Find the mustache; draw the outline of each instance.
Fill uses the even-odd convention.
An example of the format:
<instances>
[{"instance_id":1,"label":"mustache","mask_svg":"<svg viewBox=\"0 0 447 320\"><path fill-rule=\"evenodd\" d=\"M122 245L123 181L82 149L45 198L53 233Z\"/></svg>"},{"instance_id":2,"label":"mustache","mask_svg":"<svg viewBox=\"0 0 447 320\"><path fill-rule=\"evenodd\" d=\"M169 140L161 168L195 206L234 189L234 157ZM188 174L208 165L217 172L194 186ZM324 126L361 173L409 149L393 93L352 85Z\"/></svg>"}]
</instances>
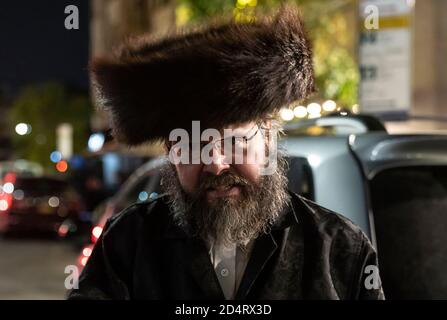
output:
<instances>
[{"instance_id":1,"label":"mustache","mask_svg":"<svg viewBox=\"0 0 447 320\"><path fill-rule=\"evenodd\" d=\"M202 177L199 185L198 192L200 194L210 189L222 187L224 188L234 186L245 188L250 187L251 183L246 179L239 175L229 171L228 171L219 175L207 174Z\"/></svg>"}]
</instances>

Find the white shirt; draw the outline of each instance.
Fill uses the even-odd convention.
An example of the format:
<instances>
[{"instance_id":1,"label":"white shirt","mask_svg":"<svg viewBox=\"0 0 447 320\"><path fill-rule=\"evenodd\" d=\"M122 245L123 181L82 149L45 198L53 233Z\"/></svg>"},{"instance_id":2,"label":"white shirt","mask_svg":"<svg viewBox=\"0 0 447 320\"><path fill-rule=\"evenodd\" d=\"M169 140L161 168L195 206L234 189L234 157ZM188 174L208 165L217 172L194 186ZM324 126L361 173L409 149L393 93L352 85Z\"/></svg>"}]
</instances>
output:
<instances>
[{"instance_id":1,"label":"white shirt","mask_svg":"<svg viewBox=\"0 0 447 320\"><path fill-rule=\"evenodd\" d=\"M213 243L208 243L209 249L209 255L224 295L227 300L234 299L240 284L250 257L253 241L252 241L243 249L232 244L229 248L222 245Z\"/></svg>"}]
</instances>

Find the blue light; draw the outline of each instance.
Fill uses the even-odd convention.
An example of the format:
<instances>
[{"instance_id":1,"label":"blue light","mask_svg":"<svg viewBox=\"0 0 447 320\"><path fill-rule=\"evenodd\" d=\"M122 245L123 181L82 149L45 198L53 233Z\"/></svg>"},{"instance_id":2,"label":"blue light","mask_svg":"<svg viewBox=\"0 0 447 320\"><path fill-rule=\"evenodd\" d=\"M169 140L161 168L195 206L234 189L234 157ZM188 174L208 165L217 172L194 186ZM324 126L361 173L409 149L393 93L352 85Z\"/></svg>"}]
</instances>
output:
<instances>
[{"instance_id":1,"label":"blue light","mask_svg":"<svg viewBox=\"0 0 447 320\"><path fill-rule=\"evenodd\" d=\"M62 156L61 152L57 151L53 151L50 155L50 160L54 163L56 163L62 160Z\"/></svg>"},{"instance_id":2,"label":"blue light","mask_svg":"<svg viewBox=\"0 0 447 320\"><path fill-rule=\"evenodd\" d=\"M149 196L147 192L145 191L143 191L139 193L138 199L141 201L145 201L147 200Z\"/></svg>"},{"instance_id":3,"label":"blue light","mask_svg":"<svg viewBox=\"0 0 447 320\"><path fill-rule=\"evenodd\" d=\"M70 166L74 169L79 169L85 166L85 161L83 157L79 155L74 155L70 160Z\"/></svg>"}]
</instances>

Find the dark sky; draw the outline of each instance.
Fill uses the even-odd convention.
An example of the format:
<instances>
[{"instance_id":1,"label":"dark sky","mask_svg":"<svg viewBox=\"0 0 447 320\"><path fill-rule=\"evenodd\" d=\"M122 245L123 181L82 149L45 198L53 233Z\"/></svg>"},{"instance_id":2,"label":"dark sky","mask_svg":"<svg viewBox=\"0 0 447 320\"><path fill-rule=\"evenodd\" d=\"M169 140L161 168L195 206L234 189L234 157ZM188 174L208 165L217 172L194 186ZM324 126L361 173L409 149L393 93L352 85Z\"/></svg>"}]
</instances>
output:
<instances>
[{"instance_id":1,"label":"dark sky","mask_svg":"<svg viewBox=\"0 0 447 320\"><path fill-rule=\"evenodd\" d=\"M86 70L89 52L89 0L0 0L0 89L9 96L16 93L24 85L37 82L48 81L58 81L76 89L88 89L88 80ZM63 11L67 5L75 5L79 8L80 30L65 30L64 22L67 15Z\"/></svg>"}]
</instances>

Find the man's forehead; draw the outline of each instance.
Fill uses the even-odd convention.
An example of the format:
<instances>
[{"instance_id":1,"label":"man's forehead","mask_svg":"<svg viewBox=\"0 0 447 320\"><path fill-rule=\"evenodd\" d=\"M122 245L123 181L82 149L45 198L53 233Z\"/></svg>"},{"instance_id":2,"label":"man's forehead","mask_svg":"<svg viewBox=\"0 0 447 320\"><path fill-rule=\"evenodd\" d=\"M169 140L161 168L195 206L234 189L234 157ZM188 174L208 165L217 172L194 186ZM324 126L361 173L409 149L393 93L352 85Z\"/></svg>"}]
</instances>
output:
<instances>
[{"instance_id":1,"label":"man's forehead","mask_svg":"<svg viewBox=\"0 0 447 320\"><path fill-rule=\"evenodd\" d=\"M166 141L175 142L181 142L188 143L196 141L210 141L223 139L233 137L251 136L258 131L261 122L263 123L262 127L269 122L268 120L262 121L257 121L253 120L246 122L231 123L218 128L201 125L200 121L193 121L191 128L179 128L174 130L169 136Z\"/></svg>"},{"instance_id":2,"label":"man's forehead","mask_svg":"<svg viewBox=\"0 0 447 320\"><path fill-rule=\"evenodd\" d=\"M224 131L235 133L235 134L240 133L244 133L253 128L256 124L257 123L253 121L249 121L251 122L248 122L232 124L225 126L224 127L219 129L218 131L223 134L226 132Z\"/></svg>"},{"instance_id":3,"label":"man's forehead","mask_svg":"<svg viewBox=\"0 0 447 320\"><path fill-rule=\"evenodd\" d=\"M217 132L223 136L227 133L233 135L244 134L248 132L256 126L258 122L254 121L248 121L250 122L236 123L229 124L221 127L214 127L204 126L200 123L196 123L189 129L186 131L191 135L196 135L208 134L211 132Z\"/></svg>"}]
</instances>

